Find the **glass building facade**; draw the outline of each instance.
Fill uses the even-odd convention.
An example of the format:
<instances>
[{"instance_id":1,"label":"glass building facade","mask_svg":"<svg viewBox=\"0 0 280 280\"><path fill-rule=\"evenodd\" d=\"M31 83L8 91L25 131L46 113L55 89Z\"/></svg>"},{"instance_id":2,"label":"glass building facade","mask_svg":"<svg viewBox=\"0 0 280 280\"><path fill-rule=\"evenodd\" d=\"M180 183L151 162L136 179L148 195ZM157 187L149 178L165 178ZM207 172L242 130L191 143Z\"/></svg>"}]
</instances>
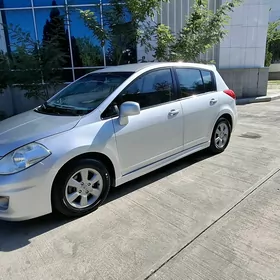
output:
<instances>
[{"instance_id":1,"label":"glass building facade","mask_svg":"<svg viewBox=\"0 0 280 280\"><path fill-rule=\"evenodd\" d=\"M70 82L93 70L110 65L132 63L137 61L136 54L136 44L135 40L127 41L117 29L121 26L130 29L132 25L129 12L123 6L123 19L116 24L112 24L112 20L107 17L114 12L109 0L7 0L0 0L0 24L7 26L19 26L24 32L28 32L32 41L43 42L50 33L54 19L59 17L63 18L62 22L54 24L62 24L63 35L65 39L64 48L68 58L63 68L65 80L65 82ZM109 28L114 31L115 36L101 42L93 32L85 24L83 20L80 16L80 10L89 10L93 12L101 28ZM1 28L0 37L0 49L5 52L12 52L15 44L15 39L9 28ZM132 34L136 34L136 30L131 30Z\"/></svg>"}]
</instances>

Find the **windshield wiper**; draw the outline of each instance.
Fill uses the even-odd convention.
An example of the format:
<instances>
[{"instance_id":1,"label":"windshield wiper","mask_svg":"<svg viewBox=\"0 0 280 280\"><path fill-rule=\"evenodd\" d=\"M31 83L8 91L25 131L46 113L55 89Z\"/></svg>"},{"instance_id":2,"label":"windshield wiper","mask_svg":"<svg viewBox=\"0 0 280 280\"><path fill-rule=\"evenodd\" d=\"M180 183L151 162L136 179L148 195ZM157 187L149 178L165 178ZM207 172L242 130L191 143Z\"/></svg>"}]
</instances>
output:
<instances>
[{"instance_id":1,"label":"windshield wiper","mask_svg":"<svg viewBox=\"0 0 280 280\"><path fill-rule=\"evenodd\" d=\"M86 113L87 113L87 111L83 112L80 110L75 109L75 107L67 106L52 106L48 104L45 102L44 104L37 108L35 110L40 113L45 113L57 115L61 115L76 116L80 116Z\"/></svg>"}]
</instances>

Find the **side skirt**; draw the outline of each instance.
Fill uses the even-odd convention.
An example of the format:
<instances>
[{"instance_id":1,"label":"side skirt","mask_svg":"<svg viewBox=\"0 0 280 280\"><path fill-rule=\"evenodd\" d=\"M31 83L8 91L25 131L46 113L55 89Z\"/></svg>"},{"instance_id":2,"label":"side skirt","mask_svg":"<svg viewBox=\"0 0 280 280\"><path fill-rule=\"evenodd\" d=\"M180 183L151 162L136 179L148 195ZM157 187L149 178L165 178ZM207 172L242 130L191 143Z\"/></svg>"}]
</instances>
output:
<instances>
[{"instance_id":1,"label":"side skirt","mask_svg":"<svg viewBox=\"0 0 280 280\"><path fill-rule=\"evenodd\" d=\"M161 160L149 165L137 170L136 170L121 177L116 180L116 187L117 187L125 183L144 175L149 173L162 167L178 160L182 158L202 150L207 148L210 146L210 142L205 142L205 143L195 146L189 149L173 155L167 158Z\"/></svg>"}]
</instances>

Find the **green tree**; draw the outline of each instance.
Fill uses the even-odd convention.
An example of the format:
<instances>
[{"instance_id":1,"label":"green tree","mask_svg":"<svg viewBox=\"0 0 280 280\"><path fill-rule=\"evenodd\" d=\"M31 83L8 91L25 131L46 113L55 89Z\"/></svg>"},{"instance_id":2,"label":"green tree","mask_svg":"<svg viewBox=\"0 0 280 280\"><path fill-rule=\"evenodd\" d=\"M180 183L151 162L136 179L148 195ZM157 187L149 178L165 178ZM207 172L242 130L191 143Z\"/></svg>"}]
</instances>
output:
<instances>
[{"instance_id":1,"label":"green tree","mask_svg":"<svg viewBox=\"0 0 280 280\"><path fill-rule=\"evenodd\" d=\"M109 64L121 64L128 61L132 62L136 62L136 46L138 42L145 47L147 51L152 50L153 49L150 43L151 37L152 39L155 23L152 21L146 21L147 18L154 18L155 14L159 12L162 0L125 0L120 2L119 0L110 0L111 4L108 9L104 9L104 26L101 25L93 11L89 10L80 10L80 14L86 25L89 29L93 31L93 36L97 38L101 43L101 47L106 45L107 51L106 53ZM169 0L164 0L162 1L166 2ZM128 15L130 16L128 20Z\"/></svg>"},{"instance_id":2,"label":"green tree","mask_svg":"<svg viewBox=\"0 0 280 280\"><path fill-rule=\"evenodd\" d=\"M266 49L265 66L269 67L271 64L271 63L280 59L280 30L278 29L280 25L280 20L277 20L277 21L269 23L267 34Z\"/></svg>"},{"instance_id":3,"label":"green tree","mask_svg":"<svg viewBox=\"0 0 280 280\"><path fill-rule=\"evenodd\" d=\"M221 4L219 8L214 12L208 9L208 0L195 0L192 8L193 12L186 20L183 28L179 34L173 34L169 27L157 23L153 20L156 13L160 13L160 0L124 0L122 5L131 15L131 22L136 31L136 42L144 46L147 51L153 50L155 53L154 58L160 61L167 61L180 60L197 62L200 54L204 53L222 40L228 32L224 27L228 22L230 18L229 13L233 11L235 6L241 3L242 0L235 0ZM84 20L86 25L92 30L94 35L102 42L111 41L114 37L114 33L119 34L123 34L127 39L127 29L124 25L119 27L118 32L114 32L114 29L107 29L102 27L98 22L93 12L88 11L80 11L81 16ZM110 0L114 11L113 16L107 17L118 23L122 17L119 15L120 5L117 0ZM157 44L155 48L149 43L153 37L157 40ZM124 38L118 41L125 42ZM148 17L152 20L147 21ZM112 44L116 46L121 44Z\"/></svg>"},{"instance_id":4,"label":"green tree","mask_svg":"<svg viewBox=\"0 0 280 280\"><path fill-rule=\"evenodd\" d=\"M195 0L193 7L193 11L190 16L186 19L184 27L179 34L172 34L170 29L164 25L160 24L155 28L155 32L158 44L155 50L155 58L160 61L179 60L191 62L199 62L199 54L204 53L222 40L226 36L227 32L224 27L228 22L230 18L228 13L232 12L235 6L240 4L241 0L235 0L231 2L227 2L223 4L214 12L208 9L208 0Z\"/></svg>"}]
</instances>

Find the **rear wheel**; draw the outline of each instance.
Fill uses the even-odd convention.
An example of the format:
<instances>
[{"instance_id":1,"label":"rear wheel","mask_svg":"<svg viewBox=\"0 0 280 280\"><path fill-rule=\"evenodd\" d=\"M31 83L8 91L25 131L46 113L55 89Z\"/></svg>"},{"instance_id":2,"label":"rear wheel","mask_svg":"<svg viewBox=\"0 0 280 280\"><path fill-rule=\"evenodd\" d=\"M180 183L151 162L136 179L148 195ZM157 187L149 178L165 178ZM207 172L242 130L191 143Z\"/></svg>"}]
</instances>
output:
<instances>
[{"instance_id":1,"label":"rear wheel","mask_svg":"<svg viewBox=\"0 0 280 280\"><path fill-rule=\"evenodd\" d=\"M54 211L69 217L77 217L85 215L97 209L107 197L110 187L110 176L104 164L96 160L86 159L82 159L65 168L67 169L60 172L54 183L52 193L52 204Z\"/></svg>"},{"instance_id":2,"label":"rear wheel","mask_svg":"<svg viewBox=\"0 0 280 280\"><path fill-rule=\"evenodd\" d=\"M231 126L228 120L222 117L217 122L214 128L212 135L210 147L209 147L211 152L217 154L222 152L225 150L229 143L231 134Z\"/></svg>"}]
</instances>

